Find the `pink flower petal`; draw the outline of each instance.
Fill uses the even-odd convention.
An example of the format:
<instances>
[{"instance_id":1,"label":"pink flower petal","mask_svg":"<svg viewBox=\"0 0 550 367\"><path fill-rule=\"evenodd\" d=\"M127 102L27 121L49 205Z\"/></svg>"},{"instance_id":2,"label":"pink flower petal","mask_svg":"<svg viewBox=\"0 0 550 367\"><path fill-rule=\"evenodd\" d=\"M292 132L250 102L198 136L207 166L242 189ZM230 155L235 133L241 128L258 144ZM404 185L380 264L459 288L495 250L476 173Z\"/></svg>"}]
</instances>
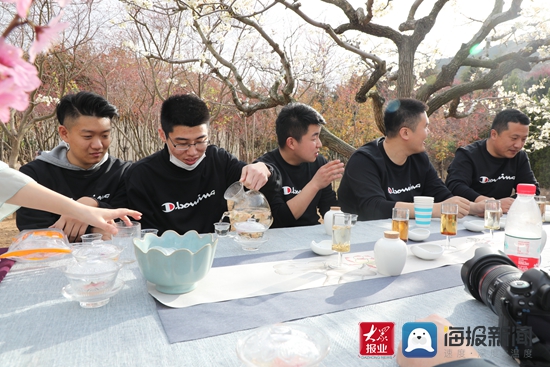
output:
<instances>
[{"instance_id":1,"label":"pink flower petal","mask_svg":"<svg viewBox=\"0 0 550 367\"><path fill-rule=\"evenodd\" d=\"M29 102L29 98L28 93L39 87L41 83L36 67L23 59L23 51L16 47L5 42L4 38L0 37L0 121L4 122L8 122L10 117L10 108L22 111L28 108Z\"/></svg>"},{"instance_id":2,"label":"pink flower petal","mask_svg":"<svg viewBox=\"0 0 550 367\"><path fill-rule=\"evenodd\" d=\"M32 63L35 59L37 54L48 50L53 40L57 38L59 32L63 30L67 27L69 23L57 23L63 14L61 13L55 18L53 18L47 26L35 26L36 37L29 50L29 61Z\"/></svg>"},{"instance_id":3,"label":"pink flower petal","mask_svg":"<svg viewBox=\"0 0 550 367\"><path fill-rule=\"evenodd\" d=\"M65 7L67 5L72 1L70 0L57 0L57 2L61 8Z\"/></svg>"}]
</instances>

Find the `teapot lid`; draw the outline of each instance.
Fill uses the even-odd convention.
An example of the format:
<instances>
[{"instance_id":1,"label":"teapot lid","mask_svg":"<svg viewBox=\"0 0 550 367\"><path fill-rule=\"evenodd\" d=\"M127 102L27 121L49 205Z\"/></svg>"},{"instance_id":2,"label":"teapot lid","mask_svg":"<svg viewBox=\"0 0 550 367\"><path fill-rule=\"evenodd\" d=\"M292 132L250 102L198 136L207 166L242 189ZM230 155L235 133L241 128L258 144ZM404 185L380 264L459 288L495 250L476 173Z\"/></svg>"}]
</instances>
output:
<instances>
[{"instance_id":1,"label":"teapot lid","mask_svg":"<svg viewBox=\"0 0 550 367\"><path fill-rule=\"evenodd\" d=\"M268 229L262 223L256 222L256 220L252 218L248 218L248 220L244 222L238 222L234 224L237 231L252 232L263 232Z\"/></svg>"}]
</instances>

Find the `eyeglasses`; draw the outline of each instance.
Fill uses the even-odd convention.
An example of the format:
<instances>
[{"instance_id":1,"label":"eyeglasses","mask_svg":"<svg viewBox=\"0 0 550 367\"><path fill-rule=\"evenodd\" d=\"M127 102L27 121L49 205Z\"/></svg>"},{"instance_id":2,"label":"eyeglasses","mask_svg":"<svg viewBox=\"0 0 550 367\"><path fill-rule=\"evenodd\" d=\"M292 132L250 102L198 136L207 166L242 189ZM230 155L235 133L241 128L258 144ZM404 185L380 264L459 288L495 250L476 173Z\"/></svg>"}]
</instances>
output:
<instances>
[{"instance_id":1,"label":"eyeglasses","mask_svg":"<svg viewBox=\"0 0 550 367\"><path fill-rule=\"evenodd\" d=\"M171 143L176 151L180 151L181 152L189 150L193 145L197 150L205 150L209 143L209 140L200 141L193 144L176 144L172 141L170 137L168 137L168 139Z\"/></svg>"}]
</instances>

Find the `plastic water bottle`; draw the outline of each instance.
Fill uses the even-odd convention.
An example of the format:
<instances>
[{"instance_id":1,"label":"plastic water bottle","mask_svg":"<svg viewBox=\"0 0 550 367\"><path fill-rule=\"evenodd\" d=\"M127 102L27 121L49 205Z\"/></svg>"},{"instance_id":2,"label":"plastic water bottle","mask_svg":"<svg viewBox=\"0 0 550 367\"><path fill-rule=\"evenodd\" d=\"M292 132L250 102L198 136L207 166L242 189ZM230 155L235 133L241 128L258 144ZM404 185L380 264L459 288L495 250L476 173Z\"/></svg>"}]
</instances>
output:
<instances>
[{"instance_id":1,"label":"plastic water bottle","mask_svg":"<svg viewBox=\"0 0 550 367\"><path fill-rule=\"evenodd\" d=\"M504 251L509 257L518 267L522 271L535 267L539 264L541 249L542 225L542 221L539 208L534 199L536 191L536 186L532 184L518 184L516 189L517 195L516 199L509 209L506 221L505 234Z\"/></svg>"}]
</instances>

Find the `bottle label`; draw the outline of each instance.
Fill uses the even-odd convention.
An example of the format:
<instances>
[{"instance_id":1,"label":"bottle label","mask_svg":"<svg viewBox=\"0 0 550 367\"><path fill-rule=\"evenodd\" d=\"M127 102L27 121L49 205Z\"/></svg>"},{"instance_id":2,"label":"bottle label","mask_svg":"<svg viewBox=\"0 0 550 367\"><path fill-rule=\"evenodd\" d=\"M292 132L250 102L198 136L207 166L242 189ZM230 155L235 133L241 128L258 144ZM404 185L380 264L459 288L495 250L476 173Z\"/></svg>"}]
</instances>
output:
<instances>
[{"instance_id":1,"label":"bottle label","mask_svg":"<svg viewBox=\"0 0 550 367\"><path fill-rule=\"evenodd\" d=\"M517 265L518 269L524 272L525 271L529 269L533 268L539 264L539 258L526 257L522 257L509 254L508 257Z\"/></svg>"},{"instance_id":2,"label":"bottle label","mask_svg":"<svg viewBox=\"0 0 550 367\"><path fill-rule=\"evenodd\" d=\"M509 257L518 267L522 271L535 267L539 263L540 255L541 238L527 238L511 236L512 235L505 234L504 251Z\"/></svg>"}]
</instances>

